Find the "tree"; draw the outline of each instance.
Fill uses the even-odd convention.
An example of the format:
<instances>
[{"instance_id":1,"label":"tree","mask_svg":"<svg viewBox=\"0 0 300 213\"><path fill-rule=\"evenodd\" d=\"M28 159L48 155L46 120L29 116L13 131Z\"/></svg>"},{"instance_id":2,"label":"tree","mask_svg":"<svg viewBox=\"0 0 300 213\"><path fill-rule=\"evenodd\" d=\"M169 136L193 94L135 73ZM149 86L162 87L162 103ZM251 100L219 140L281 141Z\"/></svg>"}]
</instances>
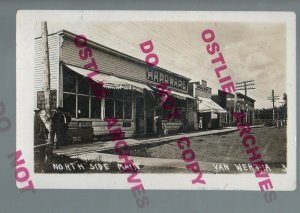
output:
<instances>
[{"instance_id":1,"label":"tree","mask_svg":"<svg viewBox=\"0 0 300 213\"><path fill-rule=\"evenodd\" d=\"M287 102L288 100L287 95L285 92L283 95L284 105L283 104L284 109L283 107L284 114L284 118L285 122L286 125L287 115L288 117L287 112Z\"/></svg>"}]
</instances>

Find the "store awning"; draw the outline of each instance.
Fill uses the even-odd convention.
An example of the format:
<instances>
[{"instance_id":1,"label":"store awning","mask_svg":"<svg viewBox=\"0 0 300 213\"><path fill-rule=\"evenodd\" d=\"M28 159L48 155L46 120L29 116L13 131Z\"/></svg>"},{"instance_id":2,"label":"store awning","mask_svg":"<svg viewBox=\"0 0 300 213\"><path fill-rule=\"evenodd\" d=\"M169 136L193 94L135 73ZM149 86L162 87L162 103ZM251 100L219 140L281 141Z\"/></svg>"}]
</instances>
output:
<instances>
[{"instance_id":1,"label":"store awning","mask_svg":"<svg viewBox=\"0 0 300 213\"><path fill-rule=\"evenodd\" d=\"M181 93L171 90L170 95L175 97L176 98L183 100L186 100L186 98L194 99L193 97L187 94ZM150 86L154 91L161 91L165 93L166 93L166 90L163 89L158 87L154 87Z\"/></svg>"},{"instance_id":2,"label":"store awning","mask_svg":"<svg viewBox=\"0 0 300 213\"><path fill-rule=\"evenodd\" d=\"M212 100L208 98L199 97L197 98L198 104L198 112L209 112L222 113L226 113L227 111L225 110L220 106Z\"/></svg>"},{"instance_id":3,"label":"store awning","mask_svg":"<svg viewBox=\"0 0 300 213\"><path fill-rule=\"evenodd\" d=\"M111 89L129 89L127 90L133 89L137 91L142 92L144 91L144 89L152 91L150 87L149 87L145 84L140 83L131 81L130 80L122 79L112 75L109 75L101 73L91 77L91 79L95 81L96 82L104 82L103 87ZM93 71L77 67L70 65L66 65L68 68L77 73L83 76L87 77L88 75L89 74L93 72Z\"/></svg>"},{"instance_id":4,"label":"store awning","mask_svg":"<svg viewBox=\"0 0 300 213\"><path fill-rule=\"evenodd\" d=\"M174 95L176 98L186 100L186 98L195 99L191 96L183 93L180 93L175 91L171 91L171 95Z\"/></svg>"}]
</instances>

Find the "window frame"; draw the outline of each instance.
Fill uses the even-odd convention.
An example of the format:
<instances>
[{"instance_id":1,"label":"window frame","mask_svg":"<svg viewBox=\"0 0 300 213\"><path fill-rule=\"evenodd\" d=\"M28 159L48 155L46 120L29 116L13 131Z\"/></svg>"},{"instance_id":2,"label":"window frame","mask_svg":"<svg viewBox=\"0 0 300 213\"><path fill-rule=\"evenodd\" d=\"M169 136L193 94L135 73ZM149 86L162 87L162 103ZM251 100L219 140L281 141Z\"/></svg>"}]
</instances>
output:
<instances>
[{"instance_id":1,"label":"window frame","mask_svg":"<svg viewBox=\"0 0 300 213\"><path fill-rule=\"evenodd\" d=\"M123 106L122 107L122 114L123 114L122 118L118 118L116 119L123 120L133 120L133 90L128 90L131 94L131 99L125 99L124 96L124 91L127 91L124 89L119 89L120 90L124 90L122 92L122 97L116 97L116 92L120 92L116 90L118 90L118 89L108 89L113 93L113 97L110 97L104 98L106 103L107 98L113 100L113 111L114 109L113 115L115 119L116 117L116 101L121 101ZM125 102L130 102L131 104L131 114L130 118L125 118ZM104 108L104 118L107 118L105 113L106 105Z\"/></svg>"},{"instance_id":2,"label":"window frame","mask_svg":"<svg viewBox=\"0 0 300 213\"><path fill-rule=\"evenodd\" d=\"M97 118L92 118L92 98L97 98L96 96L92 94L92 89L90 84L87 86L89 86L89 90L88 94L85 94L79 93L79 86L80 82L79 79L81 75L71 70L64 68L62 70L62 105L64 101L64 95L67 94L71 95L75 95L76 99L76 104L75 109L76 115L72 118L79 119L99 119ZM101 98L100 107L100 120L104 120L106 117L105 108L106 110L106 105L105 103L107 98L113 100L113 113L114 119L116 116L116 100L117 100L121 101L123 105L122 110L122 114L123 114L122 118L119 118L119 120L133 120L133 114L134 106L133 102L134 96L134 92L131 88L131 90L119 89L106 89L111 91L113 95L113 97ZM78 118L78 111L79 107L78 104L78 100L80 96L83 96L88 97L88 117L84 118ZM65 72L72 72L75 76L75 82L76 80L75 87L75 92L64 91L64 82ZM126 102L132 103L131 104L131 109L130 118L125 118L125 106ZM117 90L121 90L122 94L120 99L120 97L116 97L116 94ZM131 97L129 98L125 98L125 94L124 91L125 91L129 92ZM88 78L86 77L81 80Z\"/></svg>"},{"instance_id":3,"label":"window frame","mask_svg":"<svg viewBox=\"0 0 300 213\"><path fill-rule=\"evenodd\" d=\"M95 95L91 94L91 86L90 84L88 85L89 89L88 94L85 94L79 93L79 79L80 75L75 72L71 70L65 69L63 69L62 72L62 104L64 101L64 95L67 94L71 95L75 95L76 99L76 104L75 109L76 115L72 118L79 119L99 119L103 120L103 112L102 112L104 109L103 104L104 98L101 98L100 107L100 117L98 118L92 118L92 105L91 107L92 102L92 98L97 98ZM73 72L76 78L74 79L76 80L75 87L75 93L73 92L64 91L64 72ZM83 96L88 97L88 117L82 118L78 118L78 100L79 96ZM83 78L84 79L88 77Z\"/></svg>"}]
</instances>

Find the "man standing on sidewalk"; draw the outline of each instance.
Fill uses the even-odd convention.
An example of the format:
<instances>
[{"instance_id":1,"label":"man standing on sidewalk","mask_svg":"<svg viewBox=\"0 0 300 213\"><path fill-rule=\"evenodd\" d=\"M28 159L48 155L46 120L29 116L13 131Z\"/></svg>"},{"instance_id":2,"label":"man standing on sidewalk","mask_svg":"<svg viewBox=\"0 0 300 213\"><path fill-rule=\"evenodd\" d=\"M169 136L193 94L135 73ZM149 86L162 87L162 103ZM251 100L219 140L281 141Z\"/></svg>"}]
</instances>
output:
<instances>
[{"instance_id":1,"label":"man standing on sidewalk","mask_svg":"<svg viewBox=\"0 0 300 213\"><path fill-rule=\"evenodd\" d=\"M35 171L42 172L45 166L46 160L46 156L47 148L46 143L47 145L47 140L49 132L40 116L40 109L35 108L34 112L34 167Z\"/></svg>"},{"instance_id":2,"label":"man standing on sidewalk","mask_svg":"<svg viewBox=\"0 0 300 213\"><path fill-rule=\"evenodd\" d=\"M202 130L203 126L203 118L201 116L199 119L199 130Z\"/></svg>"},{"instance_id":3,"label":"man standing on sidewalk","mask_svg":"<svg viewBox=\"0 0 300 213\"><path fill-rule=\"evenodd\" d=\"M61 146L65 144L65 139L66 131L68 126L69 120L63 111L61 107L57 107L56 111L53 116L51 121L52 129L51 127L52 131L51 137L54 141L54 137L56 133L56 137L57 141L56 144L56 148L59 149L60 147Z\"/></svg>"},{"instance_id":4,"label":"man standing on sidewalk","mask_svg":"<svg viewBox=\"0 0 300 213\"><path fill-rule=\"evenodd\" d=\"M162 124L162 119L159 113L154 119L155 121L157 131L158 137L161 137L162 133L162 127L163 129Z\"/></svg>"},{"instance_id":5,"label":"man standing on sidewalk","mask_svg":"<svg viewBox=\"0 0 300 213\"><path fill-rule=\"evenodd\" d=\"M35 112L34 117L34 145L39 145L45 143L48 136L49 132L41 118L39 114L40 111L41 110L36 108L34 111Z\"/></svg>"}]
</instances>

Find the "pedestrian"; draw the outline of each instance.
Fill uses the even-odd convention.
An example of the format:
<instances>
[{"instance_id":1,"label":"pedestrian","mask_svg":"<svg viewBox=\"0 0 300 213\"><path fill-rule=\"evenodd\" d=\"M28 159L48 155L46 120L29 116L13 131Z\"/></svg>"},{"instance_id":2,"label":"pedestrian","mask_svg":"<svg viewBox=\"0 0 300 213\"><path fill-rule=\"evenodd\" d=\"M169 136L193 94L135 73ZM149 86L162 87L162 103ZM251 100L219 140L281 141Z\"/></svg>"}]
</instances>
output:
<instances>
[{"instance_id":1,"label":"pedestrian","mask_svg":"<svg viewBox=\"0 0 300 213\"><path fill-rule=\"evenodd\" d=\"M65 145L65 138L66 132L68 128L68 124L70 121L70 120L66 114L64 113L62 108L58 106L51 120L52 129L53 133L52 137L54 138L54 135L56 135L56 140L57 138L56 144L56 148L58 149L61 147L59 146Z\"/></svg>"},{"instance_id":2,"label":"pedestrian","mask_svg":"<svg viewBox=\"0 0 300 213\"><path fill-rule=\"evenodd\" d=\"M189 120L185 119L183 121L183 132L187 132L188 128L188 121Z\"/></svg>"},{"instance_id":3,"label":"pedestrian","mask_svg":"<svg viewBox=\"0 0 300 213\"><path fill-rule=\"evenodd\" d=\"M42 145L47 143L47 139L48 137L49 131L46 127L40 115L40 112L41 110L37 108L35 108L34 113L34 160L34 165L35 171L43 172L43 168L45 167L46 159L46 153L47 147Z\"/></svg>"},{"instance_id":4,"label":"pedestrian","mask_svg":"<svg viewBox=\"0 0 300 213\"><path fill-rule=\"evenodd\" d=\"M35 108L34 112L34 145L39 145L47 142L46 141L46 140L48 137L49 132L41 118L39 114L41 109Z\"/></svg>"},{"instance_id":5,"label":"pedestrian","mask_svg":"<svg viewBox=\"0 0 300 213\"><path fill-rule=\"evenodd\" d=\"M162 124L162 119L160 115L159 113L154 119L156 124L157 134L159 138L162 134L162 127L163 129Z\"/></svg>"},{"instance_id":6,"label":"pedestrian","mask_svg":"<svg viewBox=\"0 0 300 213\"><path fill-rule=\"evenodd\" d=\"M202 130L203 126L203 119L204 118L200 117L199 122L199 129Z\"/></svg>"},{"instance_id":7,"label":"pedestrian","mask_svg":"<svg viewBox=\"0 0 300 213\"><path fill-rule=\"evenodd\" d=\"M166 123L163 123L163 127L164 135L168 135L168 131Z\"/></svg>"}]
</instances>

